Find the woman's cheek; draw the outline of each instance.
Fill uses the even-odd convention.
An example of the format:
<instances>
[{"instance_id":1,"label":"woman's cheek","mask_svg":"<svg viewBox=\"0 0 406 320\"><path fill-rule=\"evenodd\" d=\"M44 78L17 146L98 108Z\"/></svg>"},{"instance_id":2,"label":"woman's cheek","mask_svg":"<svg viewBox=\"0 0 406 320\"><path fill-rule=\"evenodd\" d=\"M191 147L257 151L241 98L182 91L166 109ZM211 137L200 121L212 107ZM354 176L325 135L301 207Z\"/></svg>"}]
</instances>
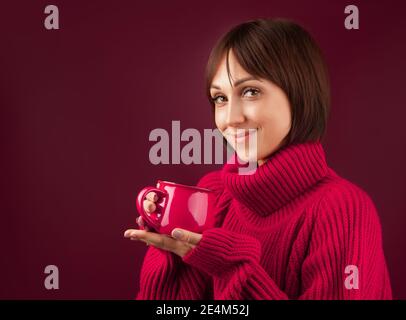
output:
<instances>
[{"instance_id":1,"label":"woman's cheek","mask_svg":"<svg viewBox=\"0 0 406 320\"><path fill-rule=\"evenodd\" d=\"M218 110L218 108L215 112L215 123L218 129L222 132L227 128L225 114L223 110Z\"/></svg>"}]
</instances>

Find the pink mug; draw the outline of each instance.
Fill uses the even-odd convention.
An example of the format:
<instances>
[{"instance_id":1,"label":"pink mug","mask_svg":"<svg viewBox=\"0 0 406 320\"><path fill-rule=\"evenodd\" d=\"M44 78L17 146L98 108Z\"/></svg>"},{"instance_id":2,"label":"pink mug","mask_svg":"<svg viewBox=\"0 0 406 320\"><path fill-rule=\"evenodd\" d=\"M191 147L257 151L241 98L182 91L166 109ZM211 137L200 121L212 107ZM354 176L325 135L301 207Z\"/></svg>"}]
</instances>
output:
<instances>
[{"instance_id":1,"label":"pink mug","mask_svg":"<svg viewBox=\"0 0 406 320\"><path fill-rule=\"evenodd\" d=\"M170 235L174 228L180 228L201 234L204 230L215 227L215 220L213 215L214 203L214 192L208 189L198 187L179 184L172 182L158 180L156 188L149 186L142 189L138 194L136 203L138 211L147 226L159 233ZM155 192L159 199L155 202L156 206L156 210L151 213L146 212L143 207L143 202L149 192Z\"/></svg>"}]
</instances>

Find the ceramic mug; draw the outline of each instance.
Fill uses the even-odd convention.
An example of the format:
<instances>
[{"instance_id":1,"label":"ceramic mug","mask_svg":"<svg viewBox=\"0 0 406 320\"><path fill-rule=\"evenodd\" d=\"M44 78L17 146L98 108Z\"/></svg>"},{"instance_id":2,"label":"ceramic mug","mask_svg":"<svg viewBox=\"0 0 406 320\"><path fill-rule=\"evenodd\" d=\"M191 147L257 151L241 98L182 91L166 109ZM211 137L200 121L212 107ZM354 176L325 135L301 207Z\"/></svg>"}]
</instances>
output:
<instances>
[{"instance_id":1,"label":"ceramic mug","mask_svg":"<svg viewBox=\"0 0 406 320\"><path fill-rule=\"evenodd\" d=\"M136 203L138 212L143 218L145 225L159 233L170 235L174 228L181 228L201 234L204 230L215 227L215 221L213 213L214 207L214 192L208 189L193 186L189 186L167 181L158 180L156 187L149 186L142 189L138 194ZM143 202L149 192L155 192L159 199L155 202L156 208L154 212L150 213L144 210Z\"/></svg>"}]
</instances>

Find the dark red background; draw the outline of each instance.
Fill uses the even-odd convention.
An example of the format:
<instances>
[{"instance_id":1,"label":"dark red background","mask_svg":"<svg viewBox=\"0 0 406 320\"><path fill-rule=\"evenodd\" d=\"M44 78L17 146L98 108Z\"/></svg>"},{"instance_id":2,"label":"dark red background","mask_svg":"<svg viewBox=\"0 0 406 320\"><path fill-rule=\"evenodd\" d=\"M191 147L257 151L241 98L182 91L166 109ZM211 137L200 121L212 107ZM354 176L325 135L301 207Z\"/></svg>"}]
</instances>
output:
<instances>
[{"instance_id":1,"label":"dark red background","mask_svg":"<svg viewBox=\"0 0 406 320\"><path fill-rule=\"evenodd\" d=\"M216 39L233 25L249 19L263 17L284 17L298 21L313 34L324 52L330 69L332 88L332 111L325 147L328 162L339 174L364 188L376 203L382 222L384 245L395 297L406 299L406 156L405 59L406 53L404 8L399 1L175 1L3 1L0 12L0 52L1 160L0 298L99 298L126 299L134 297L138 289L138 274L146 248L143 244L124 240L122 231L135 225L135 196L140 189L160 178L193 184L206 172L220 166L196 165L151 165L147 154L153 143L148 141L150 131L158 127L170 129L172 120L180 120L182 129L191 128L202 130L213 126L210 109L204 95L203 73L208 54ZM349 4L359 5L361 30L349 31L344 28L344 7ZM49 4L58 5L60 12L60 30L47 31L44 27L44 7ZM60 273L60 290L47 291L44 287L44 267L50 264L58 265Z\"/></svg>"}]
</instances>

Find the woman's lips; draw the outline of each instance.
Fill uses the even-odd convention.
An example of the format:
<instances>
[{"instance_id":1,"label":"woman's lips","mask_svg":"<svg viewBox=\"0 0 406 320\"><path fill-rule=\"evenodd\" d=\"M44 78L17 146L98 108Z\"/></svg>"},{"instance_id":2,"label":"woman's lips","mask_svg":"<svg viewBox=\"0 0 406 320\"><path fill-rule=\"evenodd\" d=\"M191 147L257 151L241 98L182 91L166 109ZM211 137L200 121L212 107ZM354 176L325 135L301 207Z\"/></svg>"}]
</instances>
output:
<instances>
[{"instance_id":1,"label":"woman's lips","mask_svg":"<svg viewBox=\"0 0 406 320\"><path fill-rule=\"evenodd\" d=\"M244 134L234 135L235 142L236 141L238 143L244 142L249 136L249 132L248 131L246 132L242 133Z\"/></svg>"},{"instance_id":2,"label":"woman's lips","mask_svg":"<svg viewBox=\"0 0 406 320\"><path fill-rule=\"evenodd\" d=\"M235 141L237 143L241 143L246 141L250 136L250 130L240 130L242 131L235 134L229 134L230 137L232 141Z\"/></svg>"}]
</instances>

